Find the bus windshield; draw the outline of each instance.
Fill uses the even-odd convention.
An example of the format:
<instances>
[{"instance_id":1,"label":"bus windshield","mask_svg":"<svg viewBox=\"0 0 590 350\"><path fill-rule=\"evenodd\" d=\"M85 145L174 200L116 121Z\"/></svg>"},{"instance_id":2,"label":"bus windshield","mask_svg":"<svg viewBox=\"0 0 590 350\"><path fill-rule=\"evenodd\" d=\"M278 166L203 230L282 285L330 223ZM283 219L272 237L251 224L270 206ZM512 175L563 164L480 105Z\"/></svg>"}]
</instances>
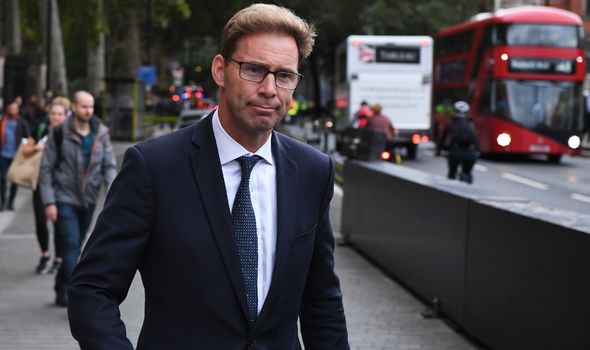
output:
<instances>
[{"instance_id":1,"label":"bus windshield","mask_svg":"<svg viewBox=\"0 0 590 350\"><path fill-rule=\"evenodd\" d=\"M576 48L581 46L580 28L577 26L567 25L535 24L506 24L498 27L497 38L497 45L525 46L559 47L563 48Z\"/></svg>"},{"instance_id":2,"label":"bus windshield","mask_svg":"<svg viewBox=\"0 0 590 350\"><path fill-rule=\"evenodd\" d=\"M493 114L512 120L526 127L534 129L548 129L568 131L577 131L580 126L582 117L579 102L577 97L581 95L581 85L569 82L533 81L501 80L495 82L495 93L492 97L491 110Z\"/></svg>"}]
</instances>

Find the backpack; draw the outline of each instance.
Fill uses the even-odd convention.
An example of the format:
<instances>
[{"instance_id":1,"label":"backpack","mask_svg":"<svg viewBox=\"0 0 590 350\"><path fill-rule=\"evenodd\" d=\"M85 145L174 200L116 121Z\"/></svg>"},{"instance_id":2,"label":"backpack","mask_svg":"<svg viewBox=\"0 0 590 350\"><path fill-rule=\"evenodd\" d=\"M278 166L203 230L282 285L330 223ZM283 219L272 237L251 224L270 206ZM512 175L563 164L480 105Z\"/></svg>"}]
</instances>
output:
<instances>
[{"instance_id":1,"label":"backpack","mask_svg":"<svg viewBox=\"0 0 590 350\"><path fill-rule=\"evenodd\" d=\"M462 120L454 124L454 132L452 136L452 143L455 144L461 148L466 148L476 143L476 136L475 131L473 127L467 120Z\"/></svg>"},{"instance_id":2,"label":"backpack","mask_svg":"<svg viewBox=\"0 0 590 350\"><path fill-rule=\"evenodd\" d=\"M58 127L53 130L54 141L55 143L57 156L55 165L55 169L57 170L63 160L62 143L63 145L63 127Z\"/></svg>"}]
</instances>

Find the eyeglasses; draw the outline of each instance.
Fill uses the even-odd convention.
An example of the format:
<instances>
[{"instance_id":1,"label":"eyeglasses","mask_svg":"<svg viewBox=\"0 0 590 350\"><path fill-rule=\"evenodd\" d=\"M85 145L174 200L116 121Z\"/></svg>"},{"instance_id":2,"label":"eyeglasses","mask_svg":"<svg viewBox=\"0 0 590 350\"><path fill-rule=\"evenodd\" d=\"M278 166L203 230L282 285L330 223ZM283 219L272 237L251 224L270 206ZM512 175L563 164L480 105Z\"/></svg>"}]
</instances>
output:
<instances>
[{"instance_id":1,"label":"eyeglasses","mask_svg":"<svg viewBox=\"0 0 590 350\"><path fill-rule=\"evenodd\" d=\"M275 85L279 88L287 90L295 90L303 76L303 75L297 73L281 71L271 71L260 65L252 63L238 61L230 57L230 60L238 64L239 66L239 75L241 79L256 83L262 83L269 73L275 75Z\"/></svg>"}]
</instances>

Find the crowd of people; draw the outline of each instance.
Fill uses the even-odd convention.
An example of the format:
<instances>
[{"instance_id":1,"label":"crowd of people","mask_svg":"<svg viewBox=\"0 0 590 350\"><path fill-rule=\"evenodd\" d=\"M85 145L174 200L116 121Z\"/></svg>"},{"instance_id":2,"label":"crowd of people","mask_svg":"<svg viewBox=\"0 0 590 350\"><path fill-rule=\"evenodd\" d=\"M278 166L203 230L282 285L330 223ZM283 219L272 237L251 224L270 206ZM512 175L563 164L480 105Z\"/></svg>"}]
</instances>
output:
<instances>
[{"instance_id":1,"label":"crowd of people","mask_svg":"<svg viewBox=\"0 0 590 350\"><path fill-rule=\"evenodd\" d=\"M55 286L56 304L63 307L67 306L66 288L73 269L77 261L92 218L98 193L102 182L108 187L116 175L116 164L107 128L94 115L94 97L86 91L79 91L74 94L72 101L65 97L60 96L53 98L47 107L32 94L24 106L20 97L9 100L5 105L0 122L0 210L14 210L14 201L18 186L12 182L8 191L8 171L20 147L23 157L28 158L42 151L38 185L33 187L32 199L36 233L41 253L35 272L39 274L52 273L56 275ZM47 221L53 223L54 257L50 257L50 232Z\"/></svg>"}]
</instances>

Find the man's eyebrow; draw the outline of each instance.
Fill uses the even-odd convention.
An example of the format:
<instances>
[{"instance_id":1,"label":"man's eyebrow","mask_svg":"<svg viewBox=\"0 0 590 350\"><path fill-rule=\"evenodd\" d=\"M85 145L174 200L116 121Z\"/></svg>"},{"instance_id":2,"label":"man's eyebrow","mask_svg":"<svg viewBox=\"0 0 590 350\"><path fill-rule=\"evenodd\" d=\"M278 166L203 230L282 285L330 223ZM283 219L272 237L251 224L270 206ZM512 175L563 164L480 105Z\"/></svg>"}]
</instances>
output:
<instances>
[{"instance_id":1,"label":"man's eyebrow","mask_svg":"<svg viewBox=\"0 0 590 350\"><path fill-rule=\"evenodd\" d=\"M268 64L256 61L244 61L244 63L254 64L255 65L265 68L265 69L270 71L272 69L270 69ZM279 68L275 70L272 71L277 72L283 72L299 74L297 71L289 68Z\"/></svg>"}]
</instances>

